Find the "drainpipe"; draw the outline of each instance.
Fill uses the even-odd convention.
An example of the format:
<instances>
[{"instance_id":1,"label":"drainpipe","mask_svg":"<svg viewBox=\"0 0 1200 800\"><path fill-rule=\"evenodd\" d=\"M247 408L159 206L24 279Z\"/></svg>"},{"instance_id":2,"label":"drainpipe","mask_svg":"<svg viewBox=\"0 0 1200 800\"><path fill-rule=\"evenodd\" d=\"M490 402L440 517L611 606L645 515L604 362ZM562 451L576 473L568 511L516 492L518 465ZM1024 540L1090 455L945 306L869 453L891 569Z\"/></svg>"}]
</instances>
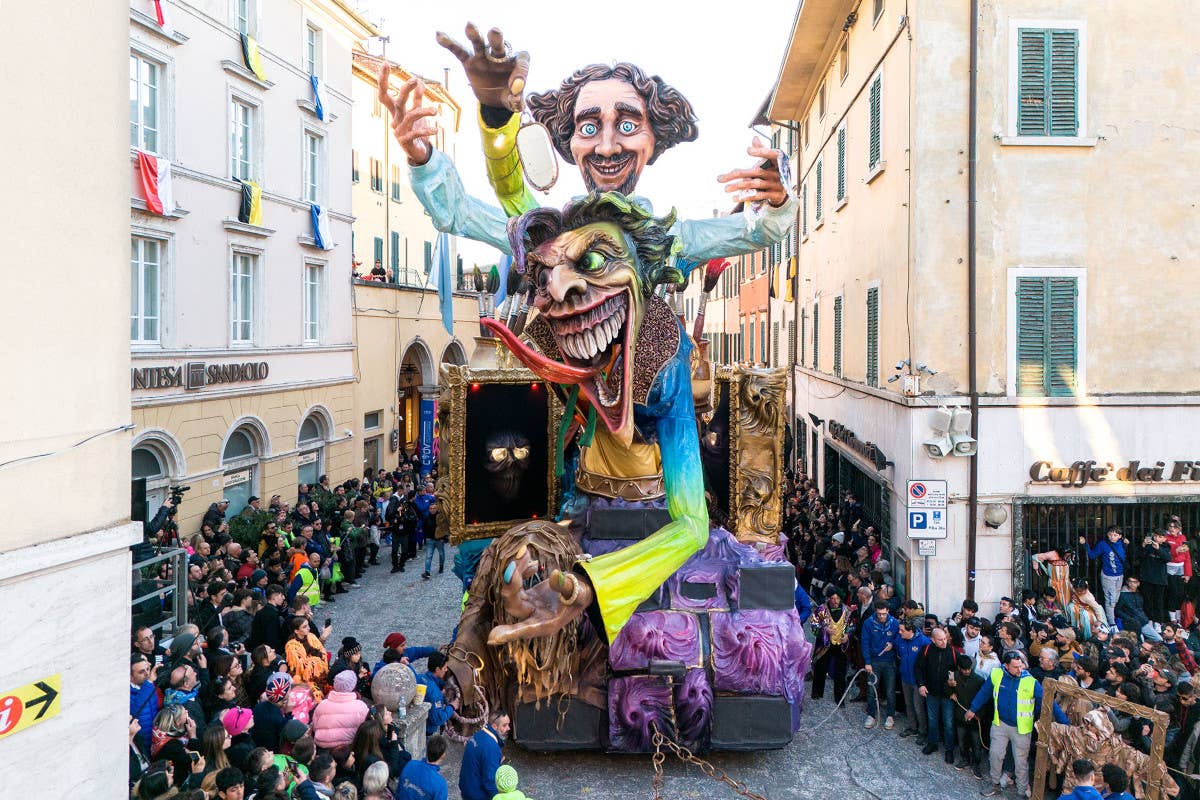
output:
<instances>
[{"instance_id":1,"label":"drainpipe","mask_svg":"<svg viewBox=\"0 0 1200 800\"><path fill-rule=\"evenodd\" d=\"M979 442L979 401L977 367L977 270L976 247L978 82L978 0L970 0L969 115L967 233L968 281L968 384L971 419L971 436ZM967 598L974 599L976 584L976 545L978 518L978 452L970 458L966 592Z\"/></svg>"}]
</instances>

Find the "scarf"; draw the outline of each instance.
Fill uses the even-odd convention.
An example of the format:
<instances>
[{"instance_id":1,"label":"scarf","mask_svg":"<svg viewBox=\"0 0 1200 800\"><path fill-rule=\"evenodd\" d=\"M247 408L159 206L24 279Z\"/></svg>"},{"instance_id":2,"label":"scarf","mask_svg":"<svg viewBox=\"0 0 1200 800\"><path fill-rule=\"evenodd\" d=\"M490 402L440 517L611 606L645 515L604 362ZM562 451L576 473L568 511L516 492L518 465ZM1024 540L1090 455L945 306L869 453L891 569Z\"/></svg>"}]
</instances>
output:
<instances>
[{"instance_id":1,"label":"scarf","mask_svg":"<svg viewBox=\"0 0 1200 800\"><path fill-rule=\"evenodd\" d=\"M171 704L179 704L181 705L196 699L199 688L198 683L194 688L187 692L177 689L167 689L164 695L164 706Z\"/></svg>"},{"instance_id":2,"label":"scarf","mask_svg":"<svg viewBox=\"0 0 1200 800\"><path fill-rule=\"evenodd\" d=\"M184 742L184 738L178 735L174 735L157 728L153 728L151 732L151 747L150 754L152 759L156 757L159 751L170 741L174 739Z\"/></svg>"}]
</instances>

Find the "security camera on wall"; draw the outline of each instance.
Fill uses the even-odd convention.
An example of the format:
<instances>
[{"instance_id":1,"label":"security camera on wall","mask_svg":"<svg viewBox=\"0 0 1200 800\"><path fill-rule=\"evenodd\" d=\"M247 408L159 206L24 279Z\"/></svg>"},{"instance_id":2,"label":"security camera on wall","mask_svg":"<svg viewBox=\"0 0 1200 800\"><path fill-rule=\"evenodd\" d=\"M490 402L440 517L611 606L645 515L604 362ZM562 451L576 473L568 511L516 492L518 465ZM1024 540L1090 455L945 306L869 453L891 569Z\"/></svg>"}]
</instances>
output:
<instances>
[{"instance_id":1,"label":"security camera on wall","mask_svg":"<svg viewBox=\"0 0 1200 800\"><path fill-rule=\"evenodd\" d=\"M951 454L954 450L954 444L950 436L950 430L953 418L953 412L944 406L933 411L931 426L935 435L923 442L923 447L930 458L939 459Z\"/></svg>"}]
</instances>

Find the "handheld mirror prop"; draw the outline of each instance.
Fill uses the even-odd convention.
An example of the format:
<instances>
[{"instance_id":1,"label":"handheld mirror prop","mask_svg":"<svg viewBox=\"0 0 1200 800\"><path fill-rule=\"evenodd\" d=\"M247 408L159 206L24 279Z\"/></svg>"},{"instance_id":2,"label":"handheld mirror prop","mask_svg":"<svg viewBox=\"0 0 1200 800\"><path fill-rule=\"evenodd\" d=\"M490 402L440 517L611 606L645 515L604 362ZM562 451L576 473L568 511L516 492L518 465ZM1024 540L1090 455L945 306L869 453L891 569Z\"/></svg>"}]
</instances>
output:
<instances>
[{"instance_id":1,"label":"handheld mirror prop","mask_svg":"<svg viewBox=\"0 0 1200 800\"><path fill-rule=\"evenodd\" d=\"M522 113L522 123L516 135L516 147L526 182L536 190L546 193L554 186L558 178L558 160L549 131L543 124L534 120L529 113Z\"/></svg>"}]
</instances>

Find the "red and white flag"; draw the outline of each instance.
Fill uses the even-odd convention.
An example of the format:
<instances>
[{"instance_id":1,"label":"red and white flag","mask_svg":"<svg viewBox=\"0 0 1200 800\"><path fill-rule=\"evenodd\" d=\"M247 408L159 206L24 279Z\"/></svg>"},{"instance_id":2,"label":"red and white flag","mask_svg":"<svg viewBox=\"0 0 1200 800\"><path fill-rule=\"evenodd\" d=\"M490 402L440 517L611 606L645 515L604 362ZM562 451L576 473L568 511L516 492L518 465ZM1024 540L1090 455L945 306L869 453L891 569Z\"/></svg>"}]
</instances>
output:
<instances>
[{"instance_id":1,"label":"red and white flag","mask_svg":"<svg viewBox=\"0 0 1200 800\"><path fill-rule=\"evenodd\" d=\"M154 15L157 23L162 30L168 34L173 34L174 30L167 12L166 4L165 0L149 0L154 9Z\"/></svg>"},{"instance_id":2,"label":"red and white flag","mask_svg":"<svg viewBox=\"0 0 1200 800\"><path fill-rule=\"evenodd\" d=\"M171 164L169 160L138 151L139 173L147 207L151 211L160 215L167 215L175 210L171 172Z\"/></svg>"}]
</instances>

